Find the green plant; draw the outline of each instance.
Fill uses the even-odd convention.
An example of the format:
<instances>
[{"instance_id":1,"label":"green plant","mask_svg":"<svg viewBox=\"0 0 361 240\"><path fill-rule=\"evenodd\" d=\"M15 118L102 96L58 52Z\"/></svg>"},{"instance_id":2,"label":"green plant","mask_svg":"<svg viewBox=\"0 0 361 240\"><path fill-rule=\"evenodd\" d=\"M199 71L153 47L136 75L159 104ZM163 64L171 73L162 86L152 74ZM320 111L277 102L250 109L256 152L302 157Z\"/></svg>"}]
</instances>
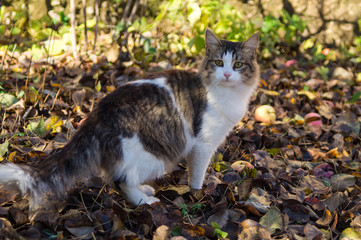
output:
<instances>
[{"instance_id":1,"label":"green plant","mask_svg":"<svg viewBox=\"0 0 361 240\"><path fill-rule=\"evenodd\" d=\"M351 99L348 101L346 102L349 103L355 103L359 100L361 99L361 91L357 91L356 93L352 95Z\"/></svg>"},{"instance_id":2,"label":"green plant","mask_svg":"<svg viewBox=\"0 0 361 240\"><path fill-rule=\"evenodd\" d=\"M204 205L198 202L194 204L189 208L188 207L186 204L180 204L179 206L181 210L182 215L185 217L193 218L194 216L194 214L198 213Z\"/></svg>"},{"instance_id":3,"label":"green plant","mask_svg":"<svg viewBox=\"0 0 361 240\"><path fill-rule=\"evenodd\" d=\"M290 17L289 13L282 9L282 14L281 16L283 24L281 25L283 30L285 31L284 38L285 42L291 45L296 41L300 41L301 39L301 34L305 31L306 27L306 23L299 16L294 14Z\"/></svg>"},{"instance_id":4,"label":"green plant","mask_svg":"<svg viewBox=\"0 0 361 240\"><path fill-rule=\"evenodd\" d=\"M327 80L328 78L329 69L328 68L324 66L319 66L321 67L318 67L317 66L316 71L322 76L323 80Z\"/></svg>"},{"instance_id":5,"label":"green plant","mask_svg":"<svg viewBox=\"0 0 361 240\"><path fill-rule=\"evenodd\" d=\"M218 223L214 222L211 222L211 224L214 229L214 235L216 235L218 237L222 238L226 238L228 235L228 233L221 230L221 228Z\"/></svg>"}]
</instances>

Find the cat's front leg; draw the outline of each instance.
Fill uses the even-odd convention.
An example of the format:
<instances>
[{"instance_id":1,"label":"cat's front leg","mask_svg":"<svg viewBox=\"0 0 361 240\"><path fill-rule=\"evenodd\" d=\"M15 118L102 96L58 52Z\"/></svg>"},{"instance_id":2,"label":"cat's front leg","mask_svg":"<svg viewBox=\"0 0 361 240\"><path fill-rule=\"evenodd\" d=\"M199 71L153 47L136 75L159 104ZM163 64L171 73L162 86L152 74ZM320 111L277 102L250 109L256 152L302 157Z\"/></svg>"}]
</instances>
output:
<instances>
[{"instance_id":1,"label":"cat's front leg","mask_svg":"<svg viewBox=\"0 0 361 240\"><path fill-rule=\"evenodd\" d=\"M201 189L202 187L206 172L212 156L215 150L206 144L196 144L187 158L188 166L189 182L189 186L193 189Z\"/></svg>"}]
</instances>

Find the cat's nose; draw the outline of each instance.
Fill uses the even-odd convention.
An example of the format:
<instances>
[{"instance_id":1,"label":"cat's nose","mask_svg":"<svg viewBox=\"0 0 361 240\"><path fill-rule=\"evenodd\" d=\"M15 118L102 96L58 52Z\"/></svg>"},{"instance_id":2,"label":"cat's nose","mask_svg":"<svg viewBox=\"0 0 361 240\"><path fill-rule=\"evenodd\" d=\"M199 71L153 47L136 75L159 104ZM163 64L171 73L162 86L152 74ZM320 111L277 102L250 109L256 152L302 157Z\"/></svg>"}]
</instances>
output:
<instances>
[{"instance_id":1,"label":"cat's nose","mask_svg":"<svg viewBox=\"0 0 361 240\"><path fill-rule=\"evenodd\" d=\"M229 73L224 73L224 75L226 78L227 79L232 75Z\"/></svg>"}]
</instances>

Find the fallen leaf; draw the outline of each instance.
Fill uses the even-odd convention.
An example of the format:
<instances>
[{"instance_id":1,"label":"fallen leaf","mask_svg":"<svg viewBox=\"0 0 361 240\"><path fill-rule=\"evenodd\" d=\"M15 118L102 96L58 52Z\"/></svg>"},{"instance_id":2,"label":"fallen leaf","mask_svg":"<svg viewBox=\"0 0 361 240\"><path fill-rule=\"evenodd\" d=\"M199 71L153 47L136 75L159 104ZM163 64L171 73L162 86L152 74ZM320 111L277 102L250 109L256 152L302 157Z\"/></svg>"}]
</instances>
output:
<instances>
[{"instance_id":1,"label":"fallen leaf","mask_svg":"<svg viewBox=\"0 0 361 240\"><path fill-rule=\"evenodd\" d=\"M45 128L45 124L43 119L40 119L42 120L30 122L27 126L27 131L32 135L39 135L40 137L44 137L46 129Z\"/></svg>"},{"instance_id":2,"label":"fallen leaf","mask_svg":"<svg viewBox=\"0 0 361 240\"><path fill-rule=\"evenodd\" d=\"M339 207L345 200L345 195L341 192L336 192L329 197L323 201L323 205L324 203L328 209L332 212L339 208Z\"/></svg>"},{"instance_id":3,"label":"fallen leaf","mask_svg":"<svg viewBox=\"0 0 361 240\"><path fill-rule=\"evenodd\" d=\"M10 94L6 93L0 93L0 106L3 107L9 107L16 103L17 101L18 103L18 99L14 96Z\"/></svg>"},{"instance_id":4,"label":"fallen leaf","mask_svg":"<svg viewBox=\"0 0 361 240\"><path fill-rule=\"evenodd\" d=\"M7 152L8 150L9 142L6 138L5 143L4 141L1 145L0 143L0 161L4 160L3 157Z\"/></svg>"},{"instance_id":5,"label":"fallen leaf","mask_svg":"<svg viewBox=\"0 0 361 240\"><path fill-rule=\"evenodd\" d=\"M361 239L361 231L357 230L353 228L348 228L346 229L342 232L341 237L343 239Z\"/></svg>"},{"instance_id":6,"label":"fallen leaf","mask_svg":"<svg viewBox=\"0 0 361 240\"><path fill-rule=\"evenodd\" d=\"M247 240L261 239L264 240L271 240L271 235L269 231L265 228L253 220L248 219L241 222L242 232L238 235L238 239Z\"/></svg>"},{"instance_id":7,"label":"fallen leaf","mask_svg":"<svg viewBox=\"0 0 361 240\"><path fill-rule=\"evenodd\" d=\"M331 178L332 175L334 175L334 172L332 167L327 163L322 163L318 165L312 170L312 174L317 177L322 177Z\"/></svg>"},{"instance_id":8,"label":"fallen leaf","mask_svg":"<svg viewBox=\"0 0 361 240\"><path fill-rule=\"evenodd\" d=\"M170 239L171 232L172 232L170 228L169 227L165 225L162 225L158 227L155 232L153 238L153 240L166 240Z\"/></svg>"},{"instance_id":9,"label":"fallen leaf","mask_svg":"<svg viewBox=\"0 0 361 240\"><path fill-rule=\"evenodd\" d=\"M212 221L213 222L217 223L220 227L221 228L227 224L229 217L229 213L227 209L225 208L218 210L215 214L211 215L207 220L207 224L212 225Z\"/></svg>"},{"instance_id":10,"label":"fallen leaf","mask_svg":"<svg viewBox=\"0 0 361 240\"><path fill-rule=\"evenodd\" d=\"M299 90L297 94L299 95L303 95L308 96L306 97L310 100L314 100L316 98L316 94L310 91L306 90L301 90L300 92Z\"/></svg>"},{"instance_id":11,"label":"fallen leaf","mask_svg":"<svg viewBox=\"0 0 361 240\"><path fill-rule=\"evenodd\" d=\"M195 240L199 239L205 235L205 231L202 227L198 226L194 226L189 224L184 224L181 229L181 233L183 237L184 237L188 240Z\"/></svg>"},{"instance_id":12,"label":"fallen leaf","mask_svg":"<svg viewBox=\"0 0 361 240\"><path fill-rule=\"evenodd\" d=\"M358 121L355 115L356 114L354 114L350 112L346 112L346 113L341 115L336 121L332 129L333 130L337 132L340 132L344 134L348 134L353 133L357 135L360 133L360 121Z\"/></svg>"},{"instance_id":13,"label":"fallen leaf","mask_svg":"<svg viewBox=\"0 0 361 240\"><path fill-rule=\"evenodd\" d=\"M46 131L50 131L51 129L51 133L56 133L61 132L62 127L63 125L63 121L58 116L54 115L55 116L52 116L45 121Z\"/></svg>"},{"instance_id":14,"label":"fallen leaf","mask_svg":"<svg viewBox=\"0 0 361 240\"><path fill-rule=\"evenodd\" d=\"M330 182L333 190L342 192L346 190L348 188L355 185L356 181L356 177L352 175L346 174L336 174L331 177Z\"/></svg>"},{"instance_id":15,"label":"fallen leaf","mask_svg":"<svg viewBox=\"0 0 361 240\"><path fill-rule=\"evenodd\" d=\"M75 228L66 227L67 230L72 234L77 237L80 237L82 239L93 239L92 234L95 230L94 227L73 227Z\"/></svg>"},{"instance_id":16,"label":"fallen leaf","mask_svg":"<svg viewBox=\"0 0 361 240\"><path fill-rule=\"evenodd\" d=\"M322 218L318 219L316 222L319 226L324 227L329 226L332 220L332 216L331 212L327 209L326 209L323 214Z\"/></svg>"},{"instance_id":17,"label":"fallen leaf","mask_svg":"<svg viewBox=\"0 0 361 240\"><path fill-rule=\"evenodd\" d=\"M325 235L321 230L316 227L311 225L312 224L307 223L305 227L304 228L304 233L307 239L311 239L326 240L326 236Z\"/></svg>"},{"instance_id":18,"label":"fallen leaf","mask_svg":"<svg viewBox=\"0 0 361 240\"><path fill-rule=\"evenodd\" d=\"M273 234L283 229L283 221L282 214L278 208L276 207L271 207L268 211L260 220L260 224L267 229L272 234Z\"/></svg>"}]
</instances>

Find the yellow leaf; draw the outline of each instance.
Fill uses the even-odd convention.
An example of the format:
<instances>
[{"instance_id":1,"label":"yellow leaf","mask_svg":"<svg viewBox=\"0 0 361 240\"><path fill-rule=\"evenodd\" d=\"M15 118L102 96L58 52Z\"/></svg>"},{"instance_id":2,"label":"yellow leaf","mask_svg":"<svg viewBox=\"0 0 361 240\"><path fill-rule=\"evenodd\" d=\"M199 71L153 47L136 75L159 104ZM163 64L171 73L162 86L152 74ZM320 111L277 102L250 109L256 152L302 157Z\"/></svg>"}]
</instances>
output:
<instances>
[{"instance_id":1,"label":"yellow leaf","mask_svg":"<svg viewBox=\"0 0 361 240\"><path fill-rule=\"evenodd\" d=\"M106 91L110 93L111 92L112 92L117 88L115 86L111 85L110 86L106 86Z\"/></svg>"},{"instance_id":2,"label":"yellow leaf","mask_svg":"<svg viewBox=\"0 0 361 240\"><path fill-rule=\"evenodd\" d=\"M95 90L98 92L102 91L101 90L101 85L100 81L98 81L95 87Z\"/></svg>"},{"instance_id":3,"label":"yellow leaf","mask_svg":"<svg viewBox=\"0 0 361 240\"><path fill-rule=\"evenodd\" d=\"M62 86L60 84L56 83L52 83L51 86L54 87L61 88Z\"/></svg>"},{"instance_id":4,"label":"yellow leaf","mask_svg":"<svg viewBox=\"0 0 361 240\"><path fill-rule=\"evenodd\" d=\"M12 71L15 72L21 72L22 70L22 68L21 68L15 67L17 68L13 68Z\"/></svg>"},{"instance_id":5,"label":"yellow leaf","mask_svg":"<svg viewBox=\"0 0 361 240\"><path fill-rule=\"evenodd\" d=\"M349 155L347 151L345 150L343 150L342 153L345 157L349 157Z\"/></svg>"},{"instance_id":6,"label":"yellow leaf","mask_svg":"<svg viewBox=\"0 0 361 240\"><path fill-rule=\"evenodd\" d=\"M8 161L13 162L15 162L16 158L16 151L14 151L10 153L8 157Z\"/></svg>"},{"instance_id":7,"label":"yellow leaf","mask_svg":"<svg viewBox=\"0 0 361 240\"><path fill-rule=\"evenodd\" d=\"M51 116L50 118L46 120L45 125L46 123L46 129L47 131L51 130L52 133L57 133L61 131L61 127L63 126L63 122L61 118L60 120L59 117L55 115L56 116Z\"/></svg>"},{"instance_id":8,"label":"yellow leaf","mask_svg":"<svg viewBox=\"0 0 361 240\"><path fill-rule=\"evenodd\" d=\"M259 86L260 84L260 87L264 86L265 87L268 85L266 81L265 80L261 78L260 81Z\"/></svg>"},{"instance_id":9,"label":"yellow leaf","mask_svg":"<svg viewBox=\"0 0 361 240\"><path fill-rule=\"evenodd\" d=\"M343 154L339 152L338 148L336 148L338 147L334 148L327 152L326 155L328 157L335 158L339 159L343 157Z\"/></svg>"},{"instance_id":10,"label":"yellow leaf","mask_svg":"<svg viewBox=\"0 0 361 240\"><path fill-rule=\"evenodd\" d=\"M316 94L310 91L306 90L302 90L297 93L299 95L303 95L307 96L310 100L312 100L316 98Z\"/></svg>"},{"instance_id":11,"label":"yellow leaf","mask_svg":"<svg viewBox=\"0 0 361 240\"><path fill-rule=\"evenodd\" d=\"M75 113L81 112L81 108L78 104L73 110L74 114Z\"/></svg>"},{"instance_id":12,"label":"yellow leaf","mask_svg":"<svg viewBox=\"0 0 361 240\"><path fill-rule=\"evenodd\" d=\"M263 92L267 95L274 96L278 96L279 94L279 92L275 91L268 90L260 88L262 89L259 90Z\"/></svg>"},{"instance_id":13,"label":"yellow leaf","mask_svg":"<svg viewBox=\"0 0 361 240\"><path fill-rule=\"evenodd\" d=\"M305 124L304 123L304 118L301 116L297 114L296 113L294 118L297 123L301 125Z\"/></svg>"}]
</instances>

